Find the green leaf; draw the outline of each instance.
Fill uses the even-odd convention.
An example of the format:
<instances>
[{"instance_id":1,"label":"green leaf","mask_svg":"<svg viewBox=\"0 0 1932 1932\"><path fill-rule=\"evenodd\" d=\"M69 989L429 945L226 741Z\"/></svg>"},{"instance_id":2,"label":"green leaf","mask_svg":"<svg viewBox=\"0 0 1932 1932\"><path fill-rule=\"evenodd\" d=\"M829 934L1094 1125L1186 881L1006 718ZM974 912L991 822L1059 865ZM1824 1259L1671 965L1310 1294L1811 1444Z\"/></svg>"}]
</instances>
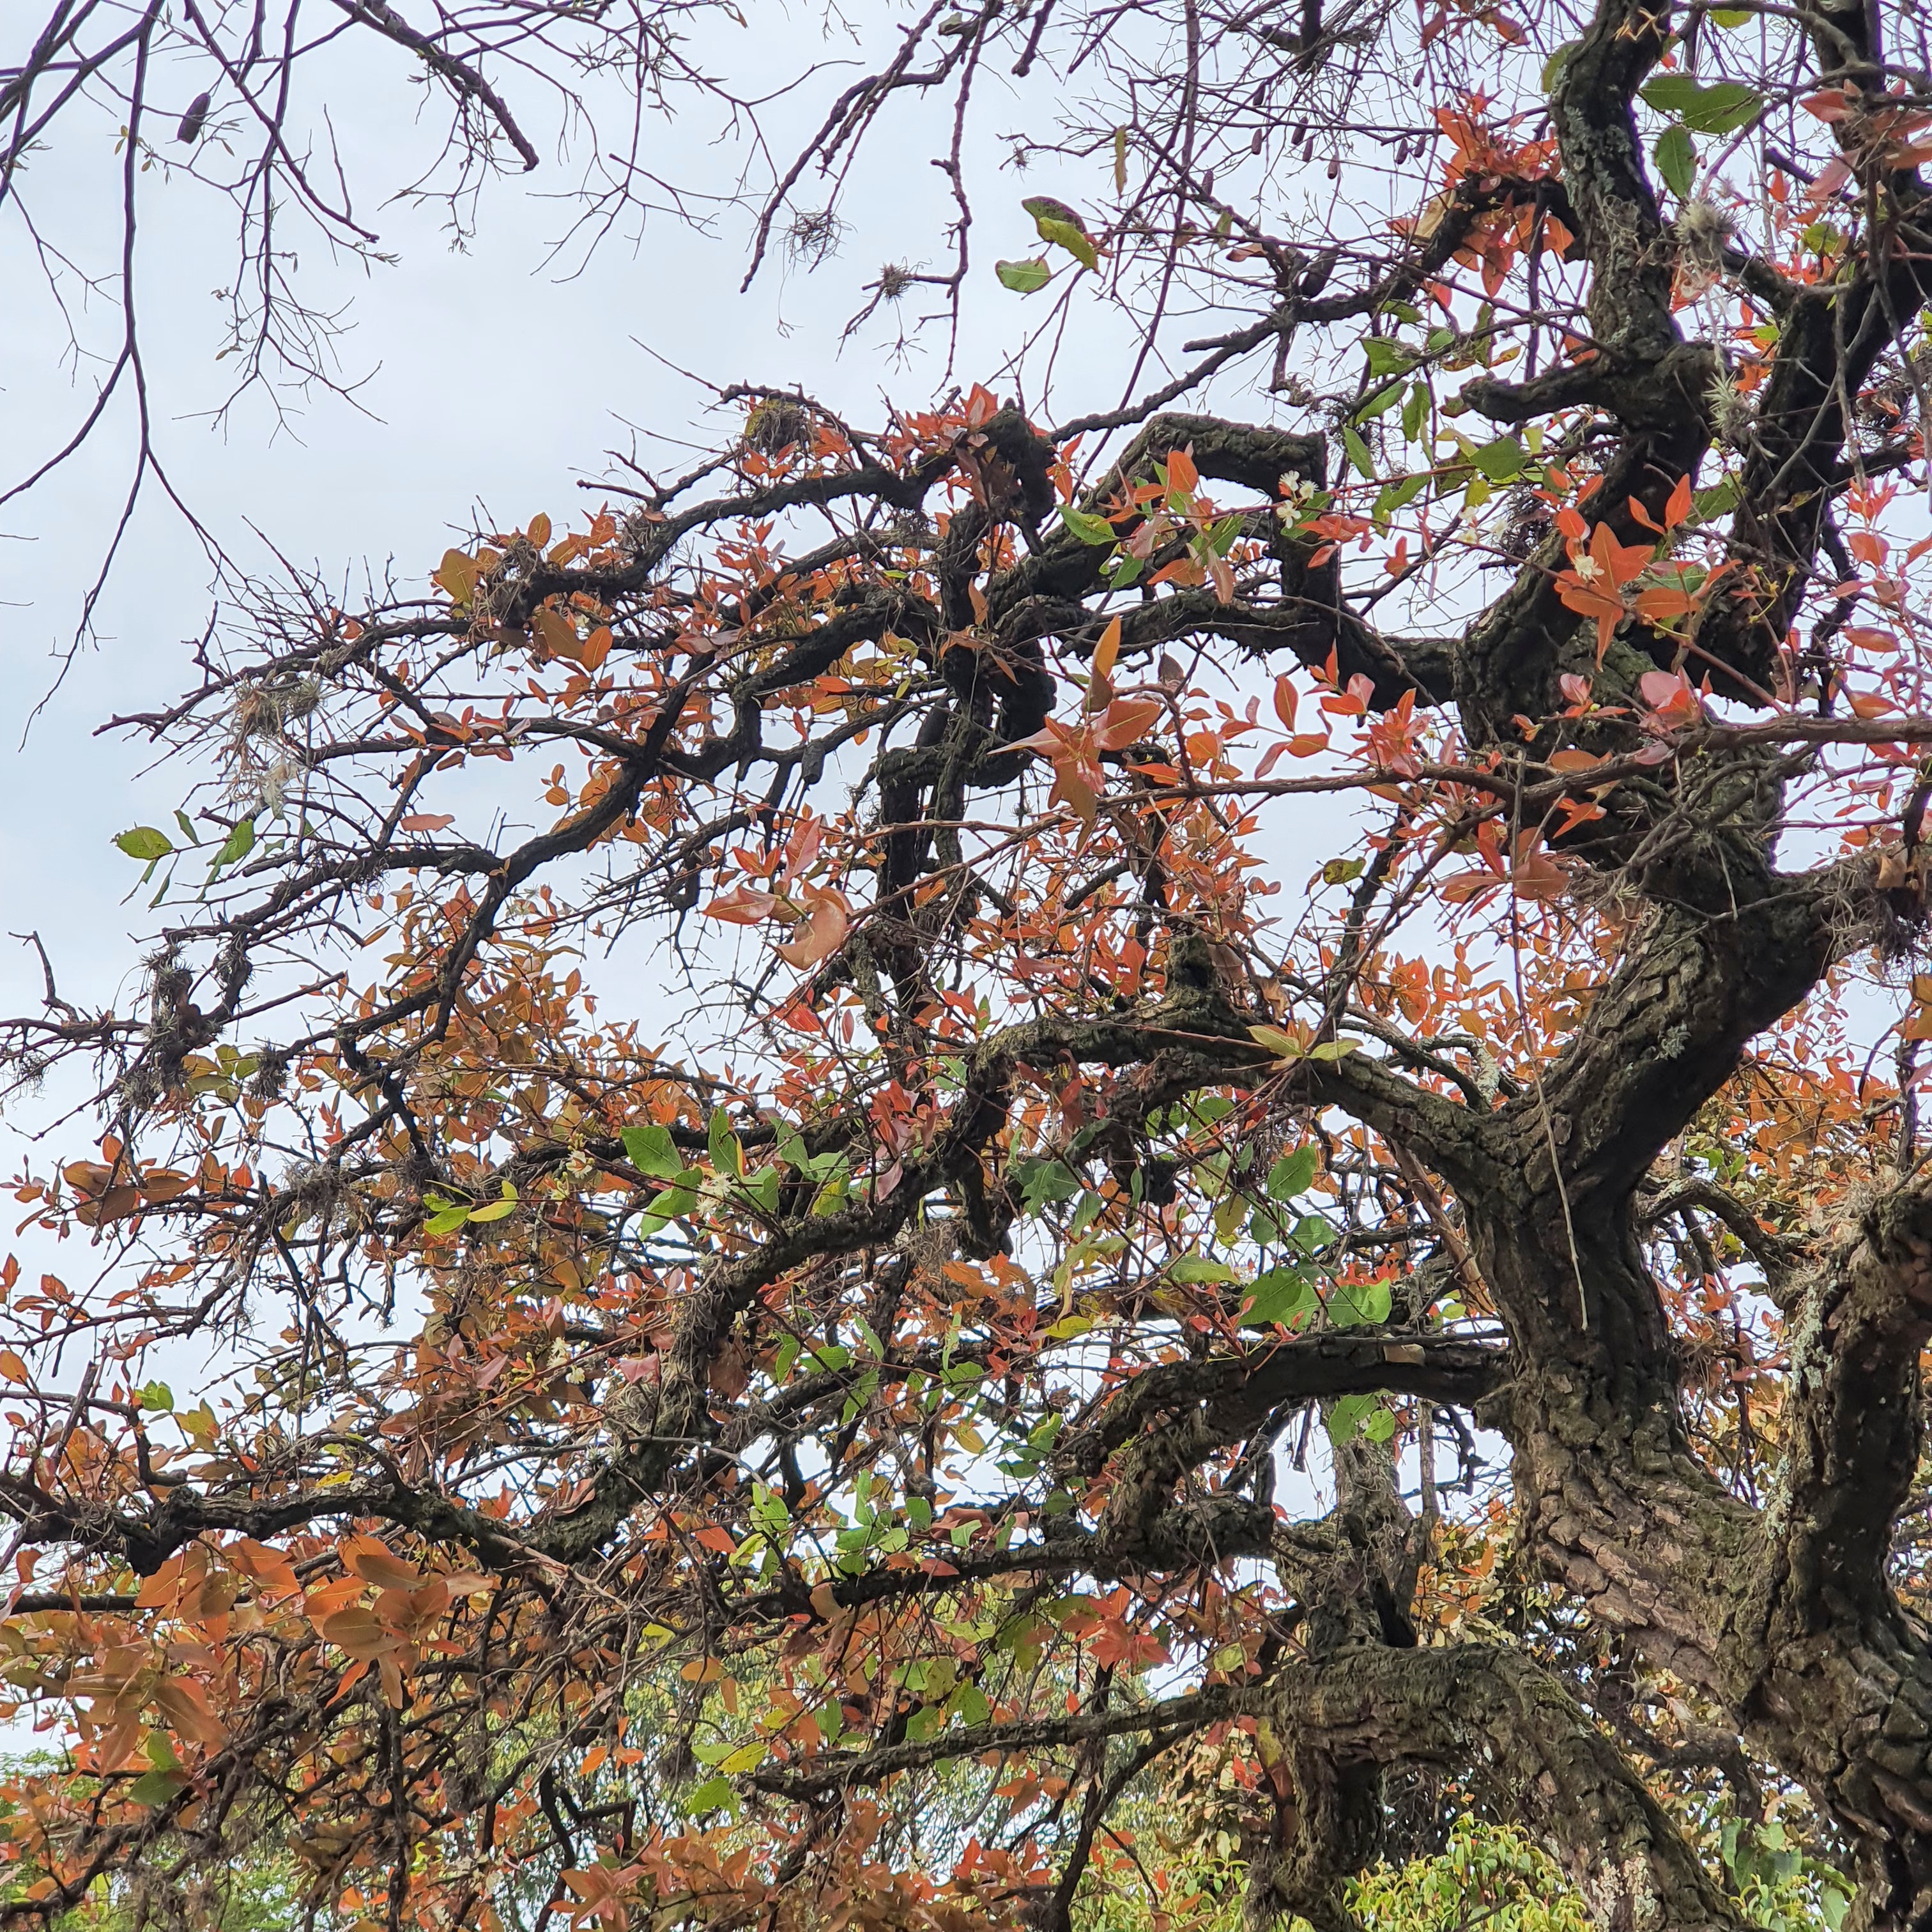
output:
<instances>
[{"instance_id":1,"label":"green leaf","mask_svg":"<svg viewBox=\"0 0 1932 1932\"><path fill-rule=\"evenodd\" d=\"M1406 506L1426 488L1429 478L1427 472L1418 472L1388 483L1379 491L1371 513L1378 526L1385 528L1394 512Z\"/></svg>"},{"instance_id":2,"label":"green leaf","mask_svg":"<svg viewBox=\"0 0 1932 1932\"><path fill-rule=\"evenodd\" d=\"M142 862L152 862L168 855L176 849L173 842L163 831L152 826L138 826L115 836L112 842L127 856Z\"/></svg>"},{"instance_id":3,"label":"green leaf","mask_svg":"<svg viewBox=\"0 0 1932 1932\"><path fill-rule=\"evenodd\" d=\"M1750 10L1744 8L1719 8L1712 10L1708 16L1715 25L1726 30L1733 30L1748 23L1752 16Z\"/></svg>"},{"instance_id":4,"label":"green leaf","mask_svg":"<svg viewBox=\"0 0 1932 1932\"><path fill-rule=\"evenodd\" d=\"M1408 372L1418 359L1414 350L1388 338L1370 336L1363 344L1371 376L1378 379Z\"/></svg>"},{"instance_id":5,"label":"green leaf","mask_svg":"<svg viewBox=\"0 0 1932 1932\"><path fill-rule=\"evenodd\" d=\"M1430 392L1426 385L1419 381L1412 384L1403 404L1402 424L1406 439L1413 442L1418 438L1426 417ZM1420 478L1416 478L1416 488L1420 488Z\"/></svg>"},{"instance_id":6,"label":"green leaf","mask_svg":"<svg viewBox=\"0 0 1932 1932\"><path fill-rule=\"evenodd\" d=\"M736 1809L736 1792L728 1780L722 1776L714 1776L698 1786L682 1800L681 1808L688 1816L696 1817L722 1808Z\"/></svg>"},{"instance_id":7,"label":"green leaf","mask_svg":"<svg viewBox=\"0 0 1932 1932\"><path fill-rule=\"evenodd\" d=\"M952 1710L969 1726L985 1724L992 1715L989 1701L977 1685L969 1682L963 1684L956 1690L950 1701Z\"/></svg>"},{"instance_id":8,"label":"green leaf","mask_svg":"<svg viewBox=\"0 0 1932 1932\"><path fill-rule=\"evenodd\" d=\"M518 1190L506 1180L502 1184L501 1197L496 1201L470 1210L469 1218L472 1223L494 1222L506 1218L514 1211L518 1201Z\"/></svg>"},{"instance_id":9,"label":"green leaf","mask_svg":"<svg viewBox=\"0 0 1932 1932\"><path fill-rule=\"evenodd\" d=\"M175 808L175 816L182 830L185 845L190 848L198 846L200 842L192 822L184 811L178 807Z\"/></svg>"},{"instance_id":10,"label":"green leaf","mask_svg":"<svg viewBox=\"0 0 1932 1932\"><path fill-rule=\"evenodd\" d=\"M144 1386L140 1391L140 1405L142 1408L160 1413L172 1412L174 1406L174 1400L170 1387L164 1382L154 1381Z\"/></svg>"},{"instance_id":11,"label":"green leaf","mask_svg":"<svg viewBox=\"0 0 1932 1932\"><path fill-rule=\"evenodd\" d=\"M1324 1420L1331 1440L1339 1445L1352 1439L1371 1412L1378 1406L1376 1397L1371 1394L1358 1394L1342 1397L1334 1403Z\"/></svg>"},{"instance_id":12,"label":"green leaf","mask_svg":"<svg viewBox=\"0 0 1932 1932\"><path fill-rule=\"evenodd\" d=\"M1741 494L1737 478L1727 476L1711 487L1694 493L1694 519L1701 524L1712 521L1726 515L1736 508Z\"/></svg>"},{"instance_id":13,"label":"green leaf","mask_svg":"<svg viewBox=\"0 0 1932 1932\"><path fill-rule=\"evenodd\" d=\"M188 1786L189 1780L178 1771L158 1769L150 1770L134 1781L126 1794L133 1802L146 1806L157 1808L166 1804Z\"/></svg>"},{"instance_id":14,"label":"green leaf","mask_svg":"<svg viewBox=\"0 0 1932 1932\"><path fill-rule=\"evenodd\" d=\"M1553 93L1558 84L1569 60L1581 44L1580 40L1573 40L1562 44L1553 50L1544 63L1540 77L1541 90L1546 96Z\"/></svg>"},{"instance_id":15,"label":"green leaf","mask_svg":"<svg viewBox=\"0 0 1932 1932\"><path fill-rule=\"evenodd\" d=\"M1717 136L1734 132L1754 121L1763 110L1763 98L1754 89L1739 82L1719 82L1705 86L1686 74L1661 74L1653 76L1640 91L1647 104L1694 131Z\"/></svg>"},{"instance_id":16,"label":"green leaf","mask_svg":"<svg viewBox=\"0 0 1932 1932\"><path fill-rule=\"evenodd\" d=\"M1288 1202L1305 1192L1312 1182L1318 1165L1318 1150L1312 1142L1280 1156L1274 1164L1267 1178L1266 1191L1270 1198L1279 1202Z\"/></svg>"},{"instance_id":17,"label":"green leaf","mask_svg":"<svg viewBox=\"0 0 1932 1932\"><path fill-rule=\"evenodd\" d=\"M1036 224L1042 239L1063 248L1089 270L1097 268L1098 257L1094 243L1083 230L1072 222L1050 217L1037 217Z\"/></svg>"},{"instance_id":18,"label":"green leaf","mask_svg":"<svg viewBox=\"0 0 1932 1932\"><path fill-rule=\"evenodd\" d=\"M430 1217L424 1224L424 1232L429 1234L439 1235L454 1232L465 1226L471 1216L471 1208L466 1204L458 1204L445 1208Z\"/></svg>"},{"instance_id":19,"label":"green leaf","mask_svg":"<svg viewBox=\"0 0 1932 1932\"><path fill-rule=\"evenodd\" d=\"M1365 480L1373 481L1375 474L1372 460L1365 442L1354 429L1345 424L1341 433L1345 450L1351 463Z\"/></svg>"},{"instance_id":20,"label":"green leaf","mask_svg":"<svg viewBox=\"0 0 1932 1932\"><path fill-rule=\"evenodd\" d=\"M645 1218L646 1223L655 1223L648 1230L654 1233L672 1218L687 1216L694 1212L698 1202L697 1194L692 1187L674 1185L661 1190L650 1203Z\"/></svg>"},{"instance_id":21,"label":"green leaf","mask_svg":"<svg viewBox=\"0 0 1932 1932\"><path fill-rule=\"evenodd\" d=\"M1290 1238L1298 1251L1312 1256L1330 1245L1336 1238L1336 1230L1324 1216L1318 1214L1306 1215L1299 1219Z\"/></svg>"},{"instance_id":22,"label":"green leaf","mask_svg":"<svg viewBox=\"0 0 1932 1932\"><path fill-rule=\"evenodd\" d=\"M1066 530L1082 542L1091 545L1112 544L1116 541L1117 533L1113 525L1106 518L1066 506L1060 506L1060 514Z\"/></svg>"},{"instance_id":23,"label":"green leaf","mask_svg":"<svg viewBox=\"0 0 1932 1932\"><path fill-rule=\"evenodd\" d=\"M254 820L252 817L242 818L232 828L217 854L214 863L217 871L244 860L254 848L255 840Z\"/></svg>"},{"instance_id":24,"label":"green leaf","mask_svg":"<svg viewBox=\"0 0 1932 1932\"><path fill-rule=\"evenodd\" d=\"M1234 1271L1224 1263L1202 1256L1183 1257L1172 1264L1168 1270L1171 1280L1184 1285L1232 1282L1237 1279Z\"/></svg>"},{"instance_id":25,"label":"green leaf","mask_svg":"<svg viewBox=\"0 0 1932 1932\"><path fill-rule=\"evenodd\" d=\"M1250 1038L1278 1058L1286 1060L1297 1060L1304 1057L1305 1049L1296 1038L1278 1028L1264 1025L1250 1026L1248 1030Z\"/></svg>"},{"instance_id":26,"label":"green leaf","mask_svg":"<svg viewBox=\"0 0 1932 1932\"><path fill-rule=\"evenodd\" d=\"M628 1159L640 1173L660 1179L674 1179L682 1173L684 1164L667 1126L654 1123L643 1126L627 1126L622 1130L621 1137Z\"/></svg>"},{"instance_id":27,"label":"green leaf","mask_svg":"<svg viewBox=\"0 0 1932 1932\"><path fill-rule=\"evenodd\" d=\"M1394 1435L1396 1425L1395 1414L1386 1406L1378 1405L1361 1425L1361 1434L1370 1441L1379 1443L1387 1442Z\"/></svg>"},{"instance_id":28,"label":"green leaf","mask_svg":"<svg viewBox=\"0 0 1932 1932\"><path fill-rule=\"evenodd\" d=\"M744 1170L742 1147L737 1136L732 1130L728 1111L722 1106L714 1108L707 1122L707 1148L714 1171L721 1174L742 1174Z\"/></svg>"},{"instance_id":29,"label":"green leaf","mask_svg":"<svg viewBox=\"0 0 1932 1932\"><path fill-rule=\"evenodd\" d=\"M1680 200L1688 200L1694 187L1697 158L1695 147L1684 128L1674 124L1664 130L1653 147L1653 154L1661 178Z\"/></svg>"},{"instance_id":30,"label":"green leaf","mask_svg":"<svg viewBox=\"0 0 1932 1932\"><path fill-rule=\"evenodd\" d=\"M1521 472L1527 460L1526 452L1514 436L1498 438L1472 452L1471 460L1482 474L1492 482L1502 482L1512 480Z\"/></svg>"},{"instance_id":31,"label":"green leaf","mask_svg":"<svg viewBox=\"0 0 1932 1932\"><path fill-rule=\"evenodd\" d=\"M1331 1283L1326 1304L1329 1319L1336 1327L1378 1324L1388 1320L1391 1304L1390 1288L1386 1279L1351 1285Z\"/></svg>"},{"instance_id":32,"label":"green leaf","mask_svg":"<svg viewBox=\"0 0 1932 1932\"><path fill-rule=\"evenodd\" d=\"M1358 858L1349 859L1336 858L1324 862L1320 874L1324 884L1335 885L1349 883L1359 878L1365 869L1365 862Z\"/></svg>"},{"instance_id":33,"label":"green leaf","mask_svg":"<svg viewBox=\"0 0 1932 1932\"><path fill-rule=\"evenodd\" d=\"M1004 287L1028 296L1046 286L1051 279L1052 272L1045 258L1029 258L1016 260L1000 260L995 263L995 274Z\"/></svg>"},{"instance_id":34,"label":"green leaf","mask_svg":"<svg viewBox=\"0 0 1932 1932\"><path fill-rule=\"evenodd\" d=\"M1312 1285L1299 1270L1280 1265L1259 1275L1253 1283L1241 1319L1246 1325L1262 1326L1277 1323L1286 1324L1312 1312L1318 1304Z\"/></svg>"},{"instance_id":35,"label":"green leaf","mask_svg":"<svg viewBox=\"0 0 1932 1932\"><path fill-rule=\"evenodd\" d=\"M1044 1204L1071 1200L1083 1190L1079 1178L1061 1162L1040 1160L1023 1164L1023 1205L1028 1214L1036 1214Z\"/></svg>"},{"instance_id":36,"label":"green leaf","mask_svg":"<svg viewBox=\"0 0 1932 1932\"><path fill-rule=\"evenodd\" d=\"M1319 1043L1310 1048L1307 1057L1318 1062L1335 1064L1359 1048L1361 1042L1352 1038L1344 1037Z\"/></svg>"},{"instance_id":37,"label":"green leaf","mask_svg":"<svg viewBox=\"0 0 1932 1932\"><path fill-rule=\"evenodd\" d=\"M742 1192L768 1216L776 1214L783 1178L782 1168L777 1165L767 1165L742 1184Z\"/></svg>"}]
</instances>

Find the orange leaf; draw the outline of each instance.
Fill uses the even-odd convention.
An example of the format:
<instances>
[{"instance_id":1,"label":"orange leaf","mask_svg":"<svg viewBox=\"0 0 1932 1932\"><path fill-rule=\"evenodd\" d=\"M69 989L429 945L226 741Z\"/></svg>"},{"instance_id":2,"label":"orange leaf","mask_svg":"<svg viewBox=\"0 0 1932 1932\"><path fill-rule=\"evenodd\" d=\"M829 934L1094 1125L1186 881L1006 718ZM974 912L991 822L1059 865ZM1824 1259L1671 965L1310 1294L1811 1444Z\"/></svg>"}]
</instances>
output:
<instances>
[{"instance_id":1,"label":"orange leaf","mask_svg":"<svg viewBox=\"0 0 1932 1932\"><path fill-rule=\"evenodd\" d=\"M1138 741L1160 715L1163 707L1159 698L1115 699L1102 716L1095 742L1100 749L1111 752L1120 750Z\"/></svg>"},{"instance_id":2,"label":"orange leaf","mask_svg":"<svg viewBox=\"0 0 1932 1932\"><path fill-rule=\"evenodd\" d=\"M206 1690L201 1685L186 1678L166 1679L156 1685L154 1694L156 1702L178 1732L202 1744L215 1748L226 1741L226 1729L212 1709Z\"/></svg>"},{"instance_id":3,"label":"orange leaf","mask_svg":"<svg viewBox=\"0 0 1932 1932\"><path fill-rule=\"evenodd\" d=\"M1595 617L1598 629L1598 661L1600 664L1617 627L1626 614L1620 598L1610 596L1582 580L1574 571L1561 573L1557 580L1559 598L1566 607L1581 615Z\"/></svg>"},{"instance_id":4,"label":"orange leaf","mask_svg":"<svg viewBox=\"0 0 1932 1932\"><path fill-rule=\"evenodd\" d=\"M1166 462L1167 479L1171 489L1192 494L1198 489L1199 483L1198 473L1189 449L1177 449L1170 452Z\"/></svg>"},{"instance_id":5,"label":"orange leaf","mask_svg":"<svg viewBox=\"0 0 1932 1932\"><path fill-rule=\"evenodd\" d=\"M779 905L776 895L742 884L716 898L701 910L705 916L731 922L748 925L759 923L769 918Z\"/></svg>"},{"instance_id":6,"label":"orange leaf","mask_svg":"<svg viewBox=\"0 0 1932 1932\"><path fill-rule=\"evenodd\" d=\"M346 1567L358 1577L382 1588L408 1589L421 1584L424 1575L417 1566L398 1557L377 1539L370 1536L352 1535L344 1538L340 1549Z\"/></svg>"},{"instance_id":7,"label":"orange leaf","mask_svg":"<svg viewBox=\"0 0 1932 1932\"><path fill-rule=\"evenodd\" d=\"M827 889L814 895L808 916L792 940L775 945L774 951L790 964L802 969L816 964L836 949L844 940L850 926L850 909L841 893Z\"/></svg>"},{"instance_id":8,"label":"orange leaf","mask_svg":"<svg viewBox=\"0 0 1932 1932\"><path fill-rule=\"evenodd\" d=\"M550 656L576 657L580 648L574 627L563 614L547 606L537 610L532 620L532 627L544 652Z\"/></svg>"},{"instance_id":9,"label":"orange leaf","mask_svg":"<svg viewBox=\"0 0 1932 1932\"><path fill-rule=\"evenodd\" d=\"M1636 579L1651 560L1655 547L1647 544L1624 545L1618 540L1607 524L1598 523L1592 533L1590 550L1592 560L1612 584L1619 588Z\"/></svg>"},{"instance_id":10,"label":"orange leaf","mask_svg":"<svg viewBox=\"0 0 1932 1932\"><path fill-rule=\"evenodd\" d=\"M172 1604L178 1594L184 1564L184 1554L176 1553L142 1582L135 1601L140 1608L164 1608Z\"/></svg>"},{"instance_id":11,"label":"orange leaf","mask_svg":"<svg viewBox=\"0 0 1932 1932\"><path fill-rule=\"evenodd\" d=\"M320 1626L321 1636L352 1658L365 1662L393 1653L402 1647L403 1639L383 1627L370 1610L360 1606L350 1606L325 1618Z\"/></svg>"},{"instance_id":12,"label":"orange leaf","mask_svg":"<svg viewBox=\"0 0 1932 1932\"><path fill-rule=\"evenodd\" d=\"M299 1587L292 1563L284 1552L248 1538L225 1548L222 1554L233 1567L263 1588L280 1594L292 1594Z\"/></svg>"},{"instance_id":13,"label":"orange leaf","mask_svg":"<svg viewBox=\"0 0 1932 1932\"><path fill-rule=\"evenodd\" d=\"M478 572L476 562L466 553L452 548L446 551L438 569L433 574L432 580L448 593L455 604L466 604L470 599Z\"/></svg>"},{"instance_id":14,"label":"orange leaf","mask_svg":"<svg viewBox=\"0 0 1932 1932\"><path fill-rule=\"evenodd\" d=\"M1110 676L1117 658L1121 639L1122 626L1120 617L1115 616L1108 624L1103 632L1094 652L1092 666L1092 676L1096 679L1103 679Z\"/></svg>"},{"instance_id":15,"label":"orange leaf","mask_svg":"<svg viewBox=\"0 0 1932 1932\"><path fill-rule=\"evenodd\" d=\"M1568 878L1561 865L1546 851L1537 851L1527 854L1520 860L1510 874L1511 888L1519 898L1546 902L1560 896L1568 886Z\"/></svg>"},{"instance_id":16,"label":"orange leaf","mask_svg":"<svg viewBox=\"0 0 1932 1932\"><path fill-rule=\"evenodd\" d=\"M140 1191L132 1185L112 1187L98 1199L76 1205L74 1217L84 1226L97 1226L124 1218L137 1210L140 1203Z\"/></svg>"}]
</instances>

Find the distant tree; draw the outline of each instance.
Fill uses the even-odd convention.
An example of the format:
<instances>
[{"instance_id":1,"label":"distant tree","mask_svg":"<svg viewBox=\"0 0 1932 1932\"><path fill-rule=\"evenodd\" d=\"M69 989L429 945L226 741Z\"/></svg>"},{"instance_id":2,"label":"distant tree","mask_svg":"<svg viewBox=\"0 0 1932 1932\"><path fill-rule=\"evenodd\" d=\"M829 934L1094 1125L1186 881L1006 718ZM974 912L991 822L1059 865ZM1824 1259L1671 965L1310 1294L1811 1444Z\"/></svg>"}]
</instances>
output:
<instances>
[{"instance_id":1,"label":"distant tree","mask_svg":"<svg viewBox=\"0 0 1932 1932\"><path fill-rule=\"evenodd\" d=\"M1144 324L1119 410L1052 422L1034 368L860 425L809 396L732 390L743 432L688 472L450 550L426 591L346 610L302 580L246 585L177 705L121 723L181 774L178 818L121 836L157 921L135 1010L82 1012L58 994L4 1028L19 1085L98 1069L87 1143L23 1162L24 1225L78 1245L64 1273L6 1270L7 1681L75 1730L74 1772L19 1785L6 1920L68 1911L105 1880L157 1913L250 1845L290 1844L310 1912L381 1926L1070 1927L1130 1870L1163 1928L1222 1906L1121 1822L1184 1751L1237 1792L1247 1918L1344 1925L1380 1846L1438 1858L1459 1810L1544 1847L1606 1928L1737 1926L1763 1886L1847 1878L1855 1928L1932 1924L1932 1649L1926 1633L1921 1354L1932 1328L1932 1202L1917 1121L1932 714L1926 703L1924 56L1903 11L1705 9L1244 10L930 10L830 118L814 154L853 177L890 95L946 84L947 143L994 47L1057 50L1066 164L1090 153L1099 178L1026 197L1041 250L997 269L1018 310L1104 281ZM1250 367L1300 425L1171 404ZM1320 1431L1334 1506L1304 1521L1274 1499ZM1182 374L1159 374L1165 316L1217 312ZM1300 195L1330 225L1282 236L1268 208ZM184 1354L212 1366L182 1398L160 1378Z\"/></svg>"}]
</instances>

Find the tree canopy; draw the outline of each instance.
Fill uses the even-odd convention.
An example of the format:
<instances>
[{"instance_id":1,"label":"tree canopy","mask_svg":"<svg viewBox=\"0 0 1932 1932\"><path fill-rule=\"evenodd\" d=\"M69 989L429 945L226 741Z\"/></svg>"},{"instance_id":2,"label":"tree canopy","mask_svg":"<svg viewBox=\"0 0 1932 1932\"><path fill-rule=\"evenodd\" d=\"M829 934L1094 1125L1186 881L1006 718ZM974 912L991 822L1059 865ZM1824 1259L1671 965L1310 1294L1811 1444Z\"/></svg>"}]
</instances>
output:
<instances>
[{"instance_id":1,"label":"tree canopy","mask_svg":"<svg viewBox=\"0 0 1932 1932\"><path fill-rule=\"evenodd\" d=\"M85 1073L91 1099L32 1143L14 1180L29 1257L4 1268L5 1676L15 1703L68 1728L68 1762L11 1785L6 1921L58 1918L108 1886L149 1917L194 1918L196 1882L274 1846L312 1918L379 1927L1070 1929L1125 1895L1162 1932L1226 1914L1199 1849L1222 1832L1246 1924L1346 1925L1381 1850L1448 1851L1450 1818L1499 1822L1617 1932L1738 1925L1806 1860L1816 1906L1860 1928L1932 1925L1932 1718L1921 1360L1932 1325L1932 1192L1917 1124L1932 716L1925 695L1928 54L1906 8L1235 4L985 4L909 20L764 204L760 247L816 172L854 195L896 164L885 118L909 96L957 190L948 271L889 268L878 302L979 275L967 181L993 62L1049 75L1061 120L1009 143L1040 251L989 267L1029 334L1007 370L860 418L809 393L725 389L737 433L680 476L628 472L591 510L484 531L358 609L300 574L241 580L169 709L116 722L180 778L181 812L116 841L152 928L131 1010L67 1003L50 934L45 1007L4 1026L17 1108ZM1118 406L1055 420L1052 364L1082 356L1094 292L1137 322ZM1320 1431L1330 1473L1322 1514L1288 1480Z\"/></svg>"}]
</instances>

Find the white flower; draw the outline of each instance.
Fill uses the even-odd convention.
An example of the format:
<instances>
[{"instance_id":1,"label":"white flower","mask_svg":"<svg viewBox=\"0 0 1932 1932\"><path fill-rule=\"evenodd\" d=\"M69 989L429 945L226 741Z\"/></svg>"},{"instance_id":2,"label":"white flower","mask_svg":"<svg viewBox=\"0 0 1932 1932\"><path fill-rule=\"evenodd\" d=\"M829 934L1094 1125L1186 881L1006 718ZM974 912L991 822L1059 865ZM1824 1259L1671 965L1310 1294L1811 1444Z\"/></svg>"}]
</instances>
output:
<instances>
[{"instance_id":1,"label":"white flower","mask_svg":"<svg viewBox=\"0 0 1932 1932\"><path fill-rule=\"evenodd\" d=\"M1279 488L1283 500L1276 507L1276 514L1286 522L1299 520L1309 500L1320 494L1318 484L1303 478L1298 472L1288 472L1279 478Z\"/></svg>"}]
</instances>

